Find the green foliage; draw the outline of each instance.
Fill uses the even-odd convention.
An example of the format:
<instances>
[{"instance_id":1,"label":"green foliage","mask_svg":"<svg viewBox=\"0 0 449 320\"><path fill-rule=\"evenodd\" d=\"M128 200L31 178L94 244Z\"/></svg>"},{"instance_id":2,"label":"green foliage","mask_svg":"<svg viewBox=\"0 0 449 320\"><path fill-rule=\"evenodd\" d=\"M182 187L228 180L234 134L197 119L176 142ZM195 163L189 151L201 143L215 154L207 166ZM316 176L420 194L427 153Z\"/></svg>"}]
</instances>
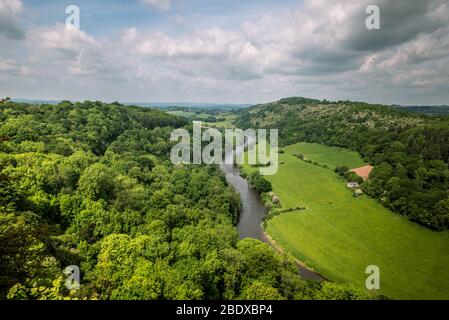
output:
<instances>
[{"instance_id":1,"label":"green foliage","mask_svg":"<svg viewBox=\"0 0 449 320\"><path fill-rule=\"evenodd\" d=\"M260 105L241 111L235 123L241 128L258 127L279 129L281 146L306 141L330 146L343 147L359 152L367 162L371 163L375 168L370 180L364 187L364 191L371 196L380 200L384 206L426 227L441 231L448 229L446 214L435 206L448 197L449 183L449 123L447 117L432 117L410 113L390 107L345 101L333 102L312 101L301 98L290 98L264 105ZM360 181L356 176L348 175L349 181ZM343 168L339 168L338 172L344 175Z\"/></svg>"},{"instance_id":2,"label":"green foliage","mask_svg":"<svg viewBox=\"0 0 449 320\"><path fill-rule=\"evenodd\" d=\"M335 172L342 176L346 174L345 173L349 171L350 169L346 166L338 166L335 168Z\"/></svg>"},{"instance_id":3,"label":"green foliage","mask_svg":"<svg viewBox=\"0 0 449 320\"><path fill-rule=\"evenodd\" d=\"M51 286L44 286L34 282L30 286L26 286L19 284L14 285L9 291L6 297L11 300L30 300L28 299L37 300L77 300L75 290L68 291L63 285L64 281L63 277L59 277L52 282Z\"/></svg>"},{"instance_id":4,"label":"green foliage","mask_svg":"<svg viewBox=\"0 0 449 320\"><path fill-rule=\"evenodd\" d=\"M381 288L379 293L395 299L447 299L449 295L446 289L449 285L449 275L446 267L449 263L449 232L435 232L415 224L383 207L379 202L369 197L361 197L355 198L340 177L330 170L301 161L292 156L299 152L304 153L306 157L319 153L323 155L322 159L332 159L339 157L340 151L336 148L313 144L300 143L283 148L286 152L278 159L285 162L274 176L266 176L272 183L274 193L280 198L283 208L304 208L304 210L275 214L285 210L274 210L273 218L267 222L266 231L286 252L316 270L326 278L339 283L352 283L356 288L364 290L367 276L365 272L367 266L373 264L379 266L381 273ZM389 174L391 166L379 166L379 174ZM396 179L390 182L389 192L396 192ZM347 159L340 158L339 163L346 165L353 158L347 154ZM245 165L248 174L257 170L249 165ZM447 202L443 199L441 211L445 211ZM314 294L308 293L303 298L313 298Z\"/></svg>"},{"instance_id":5,"label":"green foliage","mask_svg":"<svg viewBox=\"0 0 449 320\"><path fill-rule=\"evenodd\" d=\"M241 297L244 300L281 300L282 296L279 294L278 290L261 282L258 281L246 286L243 290Z\"/></svg>"},{"instance_id":6,"label":"green foliage","mask_svg":"<svg viewBox=\"0 0 449 320\"><path fill-rule=\"evenodd\" d=\"M242 298L261 299L295 299L298 292L315 291L300 279L293 264L266 245L254 240L239 241L235 226L240 213L240 198L228 184L217 166L173 166L168 158L172 144L168 139L172 130L186 125L186 120L156 110L95 102L73 103L64 101L55 106L5 103L0 108L0 298L19 299L234 299ZM79 266L81 273L81 289L70 293L63 285L61 270L72 264ZM261 176L254 176L254 184L262 193L271 190L271 184Z\"/></svg>"},{"instance_id":7,"label":"green foliage","mask_svg":"<svg viewBox=\"0 0 449 320\"><path fill-rule=\"evenodd\" d=\"M350 285L337 285L333 283L329 282L325 282L320 285L320 289L315 291L311 294L311 298L315 300L372 300L374 296L368 292L362 291L357 289Z\"/></svg>"},{"instance_id":8,"label":"green foliage","mask_svg":"<svg viewBox=\"0 0 449 320\"><path fill-rule=\"evenodd\" d=\"M78 183L78 191L83 198L92 200L96 201L100 199L106 199L114 197L114 177L112 171L108 167L100 163L96 163L86 169L81 176Z\"/></svg>"},{"instance_id":9,"label":"green foliage","mask_svg":"<svg viewBox=\"0 0 449 320\"><path fill-rule=\"evenodd\" d=\"M398 109L404 111L410 112L435 116L445 116L449 115L449 106L447 105L443 105L441 106L401 106L395 107Z\"/></svg>"},{"instance_id":10,"label":"green foliage","mask_svg":"<svg viewBox=\"0 0 449 320\"><path fill-rule=\"evenodd\" d=\"M6 103L7 102L11 100L11 98L9 97L5 97L7 98L0 99L0 104Z\"/></svg>"},{"instance_id":11,"label":"green foliage","mask_svg":"<svg viewBox=\"0 0 449 320\"><path fill-rule=\"evenodd\" d=\"M49 254L44 243L38 238L40 232L35 215L24 213L20 215L9 212L0 211L0 294L4 296L8 288L17 282L24 281L29 278L34 280L35 282L44 284L49 281L46 280L58 274L58 270L59 266L55 258Z\"/></svg>"},{"instance_id":12,"label":"green foliage","mask_svg":"<svg viewBox=\"0 0 449 320\"><path fill-rule=\"evenodd\" d=\"M352 172L345 172L344 176L348 182L356 182L360 184L362 184L364 182L363 178L357 175L356 173Z\"/></svg>"},{"instance_id":13,"label":"green foliage","mask_svg":"<svg viewBox=\"0 0 449 320\"><path fill-rule=\"evenodd\" d=\"M249 177L249 181L252 186L256 191L260 193L264 193L272 191L272 187L270 182L257 172L253 172Z\"/></svg>"}]
</instances>

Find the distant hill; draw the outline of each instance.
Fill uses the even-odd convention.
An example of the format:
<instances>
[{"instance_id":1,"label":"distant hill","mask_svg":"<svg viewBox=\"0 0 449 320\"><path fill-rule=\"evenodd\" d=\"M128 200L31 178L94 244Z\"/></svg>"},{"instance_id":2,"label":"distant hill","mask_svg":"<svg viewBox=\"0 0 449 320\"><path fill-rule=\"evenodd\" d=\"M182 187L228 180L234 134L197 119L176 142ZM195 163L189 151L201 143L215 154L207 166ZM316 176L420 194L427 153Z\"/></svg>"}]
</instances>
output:
<instances>
[{"instance_id":1,"label":"distant hill","mask_svg":"<svg viewBox=\"0 0 449 320\"><path fill-rule=\"evenodd\" d=\"M47 100L31 99L17 98L13 98L12 101L15 102L20 103L39 104L48 104L53 105L57 104L61 102L61 100Z\"/></svg>"},{"instance_id":2,"label":"distant hill","mask_svg":"<svg viewBox=\"0 0 449 320\"><path fill-rule=\"evenodd\" d=\"M164 108L177 108L182 109L189 108L211 110L233 110L246 108L252 105L248 104L230 104L222 103L224 104L216 103L200 103L178 102L169 103L163 102L129 102L124 105L133 105L145 107L150 107L163 109Z\"/></svg>"},{"instance_id":3,"label":"distant hill","mask_svg":"<svg viewBox=\"0 0 449 320\"><path fill-rule=\"evenodd\" d=\"M347 101L330 102L300 97L294 97L255 106L238 111L237 126L243 128L253 127L276 128L281 129L281 144L292 144L307 139L315 142L355 148L355 141L342 141L341 136L344 130L349 138L354 134L354 130L361 129L370 129L385 130L416 127L414 126L431 121L425 116L407 112L401 109L393 108L389 106Z\"/></svg>"},{"instance_id":4,"label":"distant hill","mask_svg":"<svg viewBox=\"0 0 449 320\"><path fill-rule=\"evenodd\" d=\"M409 112L435 116L444 115L449 115L449 106L447 105L443 105L441 106L394 106L395 108Z\"/></svg>"},{"instance_id":5,"label":"distant hill","mask_svg":"<svg viewBox=\"0 0 449 320\"><path fill-rule=\"evenodd\" d=\"M145 107L158 108L162 109L163 108L190 108L212 110L233 110L246 108L252 105L250 104L238 104L216 103L201 103L179 102L124 102L120 104L127 105L131 105ZM60 103L63 100L47 100L35 99L15 98L11 101L19 103L42 104L50 104L52 105ZM76 100L71 102L77 102Z\"/></svg>"},{"instance_id":6,"label":"distant hill","mask_svg":"<svg viewBox=\"0 0 449 320\"><path fill-rule=\"evenodd\" d=\"M407 111L402 108L347 101L332 102L301 98L290 98L239 110L235 125L240 128L271 128L279 130L280 144L284 146L300 142L308 142L348 148L359 152L368 163L375 165L368 182L364 184L364 192L377 199L385 206L396 212L406 216L411 220L430 228L438 230L449 230L449 117L434 117Z\"/></svg>"}]
</instances>

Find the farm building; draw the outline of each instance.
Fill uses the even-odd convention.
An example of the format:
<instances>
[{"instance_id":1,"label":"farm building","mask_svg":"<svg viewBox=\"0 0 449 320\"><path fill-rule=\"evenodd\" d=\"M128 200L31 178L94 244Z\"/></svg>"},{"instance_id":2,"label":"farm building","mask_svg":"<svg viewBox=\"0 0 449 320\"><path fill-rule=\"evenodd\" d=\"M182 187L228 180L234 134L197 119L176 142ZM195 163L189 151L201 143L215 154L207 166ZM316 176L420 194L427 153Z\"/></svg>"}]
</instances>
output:
<instances>
[{"instance_id":1,"label":"farm building","mask_svg":"<svg viewBox=\"0 0 449 320\"><path fill-rule=\"evenodd\" d=\"M348 182L347 185L348 188L353 189L359 189L360 187L359 183L355 182Z\"/></svg>"}]
</instances>

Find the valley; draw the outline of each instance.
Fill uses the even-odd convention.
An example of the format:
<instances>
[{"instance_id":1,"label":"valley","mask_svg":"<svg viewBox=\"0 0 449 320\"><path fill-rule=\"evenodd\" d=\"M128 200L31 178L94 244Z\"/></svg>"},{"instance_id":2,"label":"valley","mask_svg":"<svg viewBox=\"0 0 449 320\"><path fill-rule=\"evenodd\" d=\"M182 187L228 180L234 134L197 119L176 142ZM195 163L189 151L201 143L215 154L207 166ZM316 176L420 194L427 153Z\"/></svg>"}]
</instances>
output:
<instances>
[{"instance_id":1,"label":"valley","mask_svg":"<svg viewBox=\"0 0 449 320\"><path fill-rule=\"evenodd\" d=\"M425 159L429 157L444 159L444 144L439 144L440 153L425 154L426 144L437 142L421 142L424 148L407 158L408 148L415 148L415 136L421 131L428 132L438 126L443 127L446 122L445 118L435 118L407 113L383 106L346 102L331 103L301 98L290 98L267 104L230 112L229 119L234 119L226 127L249 127L279 128L282 147L279 156L279 171L275 175L265 177L271 184L275 197L279 198L281 205L269 210L273 204L268 200L268 210L260 206L257 200L251 201L243 197L243 210L258 211L257 219L250 221L252 232L242 235L267 241L331 281L355 285L359 289L365 289L366 268L371 265L379 266L381 274L381 288L377 293L393 299L449 299L449 277L446 272L446 266L449 262L449 235L448 231L438 232L420 223L422 218L416 219L393 212L395 195L388 195L389 184L397 178L401 164L410 172L409 176L414 177L413 171L422 165L431 170L438 162ZM368 158L375 168L367 182L362 183L362 189L369 194L356 197L346 185L346 178L333 171L336 167L351 169L362 167L368 164ZM244 165L242 171L245 177L258 170L256 166ZM410 201L421 201L415 190L407 193ZM380 172L388 163L394 168L389 174L391 178ZM377 188L389 196L376 198L372 188ZM265 214L269 221L263 223L266 234L262 235L259 228ZM404 181L402 189L396 187L395 192L405 193L406 185ZM241 196L248 191L237 186L237 190ZM424 210L430 203L420 202L419 206ZM444 177L446 171L434 172ZM262 198L265 202L268 196L262 193ZM432 190L442 187L436 183ZM295 208L305 208L305 210L291 210ZM357 149L364 154L364 160ZM298 140L311 141L297 143ZM446 134L444 128L440 134Z\"/></svg>"},{"instance_id":2,"label":"valley","mask_svg":"<svg viewBox=\"0 0 449 320\"><path fill-rule=\"evenodd\" d=\"M352 314L356 304L385 316L381 306L399 305L401 315L423 307L421 303L405 305L399 300L449 300L449 0L404 1L290 0L204 1L200 0L66 1L0 0L0 267L0 305L11 304L11 314L27 309L33 300L92 300L101 309L127 312L127 301L145 301L129 305L169 318L266 317L303 316L304 311ZM60 317L53 304L43 311ZM425 312L435 311L433 304ZM26 301L18 308L17 300Z\"/></svg>"},{"instance_id":3,"label":"valley","mask_svg":"<svg viewBox=\"0 0 449 320\"><path fill-rule=\"evenodd\" d=\"M449 276L446 269L449 262L449 234L436 232L423 228L388 210L374 200L366 196L354 198L343 180L332 169L337 165L355 167L363 164L363 160L355 153L344 149L314 144L301 143L283 147L284 153L279 154L280 167L277 175L265 177L272 183L274 193L279 197L283 208L304 206L307 210L283 213L270 220L267 225L267 233L292 256L308 265L328 279L341 283L351 283L360 288L364 288L366 279L365 268L370 265L378 265L381 272L381 294L397 299L448 299L449 293L446 289L449 285ZM296 159L294 153L301 153L322 165L328 165L331 170ZM244 166L245 171L250 172L256 169L249 166Z\"/></svg>"}]
</instances>

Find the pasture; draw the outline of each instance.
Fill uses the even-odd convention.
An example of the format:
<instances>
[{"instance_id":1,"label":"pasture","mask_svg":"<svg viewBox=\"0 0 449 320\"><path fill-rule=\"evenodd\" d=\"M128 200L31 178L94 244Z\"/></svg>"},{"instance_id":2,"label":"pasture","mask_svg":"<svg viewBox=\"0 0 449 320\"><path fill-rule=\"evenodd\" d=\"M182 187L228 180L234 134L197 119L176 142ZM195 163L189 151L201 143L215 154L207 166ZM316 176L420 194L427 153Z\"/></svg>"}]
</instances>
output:
<instances>
[{"instance_id":1,"label":"pasture","mask_svg":"<svg viewBox=\"0 0 449 320\"><path fill-rule=\"evenodd\" d=\"M267 228L269 235L291 255L333 281L352 284L360 288L365 288L366 267L373 264L380 268L380 294L397 299L449 299L449 232L438 233L423 228L388 210L374 200L366 196L354 198L342 179L332 170L338 165L356 167L364 164L357 153L348 150L313 144L300 143L282 148L286 152L279 155L280 166L277 174L266 178L272 183L275 194L280 198L283 208L296 207L307 207L305 211L295 211L282 214L269 221ZM306 163L293 155L302 152L307 158L324 165L328 165L330 169ZM258 169L245 165L244 170L248 172Z\"/></svg>"}]
</instances>

